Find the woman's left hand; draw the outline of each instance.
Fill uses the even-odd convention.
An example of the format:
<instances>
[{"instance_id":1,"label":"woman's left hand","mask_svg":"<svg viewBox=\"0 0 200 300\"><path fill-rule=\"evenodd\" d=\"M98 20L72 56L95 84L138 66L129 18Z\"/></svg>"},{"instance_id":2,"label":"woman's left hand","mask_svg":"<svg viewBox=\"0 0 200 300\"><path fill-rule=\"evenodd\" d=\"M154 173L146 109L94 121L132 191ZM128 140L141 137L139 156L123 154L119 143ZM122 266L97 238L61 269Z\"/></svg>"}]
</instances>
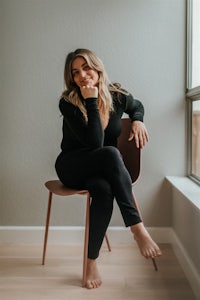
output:
<instances>
[{"instance_id":1,"label":"woman's left hand","mask_svg":"<svg viewBox=\"0 0 200 300\"><path fill-rule=\"evenodd\" d=\"M146 128L143 122L139 121L133 121L131 127L130 135L128 140L130 141L134 139L135 139L136 147L139 148L143 148L145 146L149 139L148 133Z\"/></svg>"}]
</instances>

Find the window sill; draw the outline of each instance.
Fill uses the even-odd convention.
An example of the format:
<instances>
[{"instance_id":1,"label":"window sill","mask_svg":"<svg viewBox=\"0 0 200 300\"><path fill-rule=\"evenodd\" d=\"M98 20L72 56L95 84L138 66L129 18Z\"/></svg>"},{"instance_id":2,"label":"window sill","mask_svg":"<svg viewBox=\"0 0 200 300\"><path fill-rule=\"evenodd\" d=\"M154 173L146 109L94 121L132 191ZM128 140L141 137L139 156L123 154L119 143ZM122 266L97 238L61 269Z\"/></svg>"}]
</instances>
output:
<instances>
[{"instance_id":1,"label":"window sill","mask_svg":"<svg viewBox=\"0 0 200 300\"><path fill-rule=\"evenodd\" d=\"M196 207L200 210L200 186L199 186L190 179L187 177L168 176L166 178L172 185L174 187L178 190Z\"/></svg>"}]
</instances>

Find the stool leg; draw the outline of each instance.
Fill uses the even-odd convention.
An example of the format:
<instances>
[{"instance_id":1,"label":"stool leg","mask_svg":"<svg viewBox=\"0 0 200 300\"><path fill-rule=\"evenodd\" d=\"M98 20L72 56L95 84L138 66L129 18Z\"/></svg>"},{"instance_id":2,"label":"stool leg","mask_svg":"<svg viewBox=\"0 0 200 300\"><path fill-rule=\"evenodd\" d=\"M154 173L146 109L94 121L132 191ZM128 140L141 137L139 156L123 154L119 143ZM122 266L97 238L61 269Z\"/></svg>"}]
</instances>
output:
<instances>
[{"instance_id":1,"label":"stool leg","mask_svg":"<svg viewBox=\"0 0 200 300\"><path fill-rule=\"evenodd\" d=\"M140 211L135 197L133 193L132 192L133 198L133 202L135 207L138 211L139 215L142 221L141 211L140 213ZM155 258L152 258L152 260L153 266L155 271L159 271L158 270L157 264Z\"/></svg>"},{"instance_id":2,"label":"stool leg","mask_svg":"<svg viewBox=\"0 0 200 300\"><path fill-rule=\"evenodd\" d=\"M45 234L44 239L43 252L42 265L46 264L45 263L46 250L48 235L49 228L50 214L51 210L52 198L52 192L49 192L48 208L47 211L46 221Z\"/></svg>"},{"instance_id":3,"label":"stool leg","mask_svg":"<svg viewBox=\"0 0 200 300\"><path fill-rule=\"evenodd\" d=\"M87 197L86 210L85 225L85 229L84 246L83 263L83 272L82 283L82 287L85 287L86 283L87 265L88 256L88 252L89 234L89 227L90 209L90 195L88 192Z\"/></svg>"}]
</instances>

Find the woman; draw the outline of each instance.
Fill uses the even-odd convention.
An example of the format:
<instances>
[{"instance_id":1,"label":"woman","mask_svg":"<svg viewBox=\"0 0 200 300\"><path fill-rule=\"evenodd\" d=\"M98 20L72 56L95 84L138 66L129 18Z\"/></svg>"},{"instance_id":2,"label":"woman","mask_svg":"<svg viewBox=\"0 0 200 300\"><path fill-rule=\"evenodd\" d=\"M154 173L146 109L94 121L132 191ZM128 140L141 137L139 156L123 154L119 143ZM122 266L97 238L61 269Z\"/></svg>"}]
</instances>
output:
<instances>
[{"instance_id":1,"label":"woman","mask_svg":"<svg viewBox=\"0 0 200 300\"><path fill-rule=\"evenodd\" d=\"M62 183L72 188L84 189L88 189L92 198L90 213L90 222L88 256L87 275L86 287L89 289L98 288L102 282L96 263L103 240L106 231L110 221L113 209L113 200L115 198L120 209L125 225L130 228L139 247L141 253L144 257L149 258L160 256L161 252L158 246L152 239L143 224L136 209L133 204L132 195L132 186L130 177L117 148L117 138L120 134L121 126L121 117L124 112L128 114L132 122L132 126L129 138L130 142L134 137L137 147L143 148L148 140L148 134L143 121L144 110L141 102L135 99L118 85L114 84L109 85L105 69L103 63L92 51L85 49L79 49L68 54L66 59L64 71L64 76L66 88L61 97L59 105L60 110L63 116L63 137L61 145L62 150L57 159L55 165L58 176Z\"/></svg>"}]
</instances>

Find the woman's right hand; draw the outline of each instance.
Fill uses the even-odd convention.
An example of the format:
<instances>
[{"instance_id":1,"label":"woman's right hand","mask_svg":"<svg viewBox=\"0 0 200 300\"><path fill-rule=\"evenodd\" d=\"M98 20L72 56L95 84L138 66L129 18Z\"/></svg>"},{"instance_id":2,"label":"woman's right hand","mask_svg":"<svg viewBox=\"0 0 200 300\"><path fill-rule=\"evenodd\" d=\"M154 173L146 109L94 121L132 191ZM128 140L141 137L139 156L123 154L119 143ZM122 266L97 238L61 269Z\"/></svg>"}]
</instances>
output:
<instances>
[{"instance_id":1,"label":"woman's right hand","mask_svg":"<svg viewBox=\"0 0 200 300\"><path fill-rule=\"evenodd\" d=\"M89 85L80 87L80 90L82 95L84 99L91 98L98 98L98 88L95 86L87 86Z\"/></svg>"}]
</instances>

